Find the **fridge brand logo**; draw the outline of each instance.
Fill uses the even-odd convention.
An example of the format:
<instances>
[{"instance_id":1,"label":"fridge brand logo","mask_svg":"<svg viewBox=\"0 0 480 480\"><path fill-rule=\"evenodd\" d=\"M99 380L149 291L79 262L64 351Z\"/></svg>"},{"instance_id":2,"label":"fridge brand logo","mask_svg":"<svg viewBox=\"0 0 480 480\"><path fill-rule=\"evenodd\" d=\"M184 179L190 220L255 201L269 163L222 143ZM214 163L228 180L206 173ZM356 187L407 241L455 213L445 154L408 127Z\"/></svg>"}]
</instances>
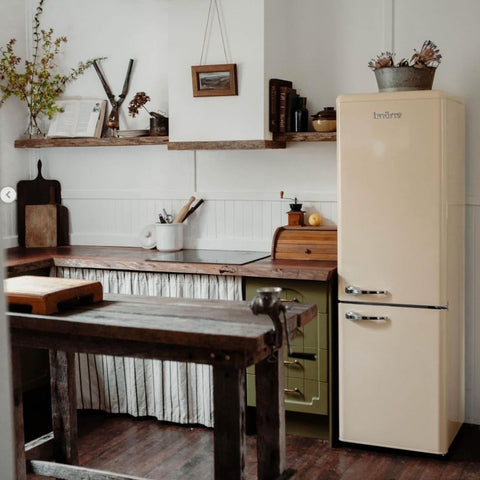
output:
<instances>
[{"instance_id":1,"label":"fridge brand logo","mask_svg":"<svg viewBox=\"0 0 480 480\"><path fill-rule=\"evenodd\" d=\"M373 115L374 119L400 119L402 115L402 113L398 112L393 112L393 113L386 111L388 112L377 113L379 112L373 112Z\"/></svg>"}]
</instances>

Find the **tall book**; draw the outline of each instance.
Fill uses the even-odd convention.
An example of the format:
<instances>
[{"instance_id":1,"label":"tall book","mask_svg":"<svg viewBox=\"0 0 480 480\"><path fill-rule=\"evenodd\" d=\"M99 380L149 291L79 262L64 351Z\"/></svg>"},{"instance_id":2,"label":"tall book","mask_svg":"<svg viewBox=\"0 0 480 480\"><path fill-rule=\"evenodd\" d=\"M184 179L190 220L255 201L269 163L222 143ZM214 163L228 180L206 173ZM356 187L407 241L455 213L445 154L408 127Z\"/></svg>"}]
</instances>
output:
<instances>
[{"instance_id":1,"label":"tall book","mask_svg":"<svg viewBox=\"0 0 480 480\"><path fill-rule=\"evenodd\" d=\"M280 132L280 87L292 87L292 82L287 80L277 79L269 79L269 91L270 95L269 100L269 130L275 133Z\"/></svg>"},{"instance_id":2,"label":"tall book","mask_svg":"<svg viewBox=\"0 0 480 480\"><path fill-rule=\"evenodd\" d=\"M291 123L290 119L291 113L291 106L289 107L290 101L294 98L296 94L296 90L291 87L287 86L281 86L280 89L279 112L279 132L284 133L288 131Z\"/></svg>"}]
</instances>

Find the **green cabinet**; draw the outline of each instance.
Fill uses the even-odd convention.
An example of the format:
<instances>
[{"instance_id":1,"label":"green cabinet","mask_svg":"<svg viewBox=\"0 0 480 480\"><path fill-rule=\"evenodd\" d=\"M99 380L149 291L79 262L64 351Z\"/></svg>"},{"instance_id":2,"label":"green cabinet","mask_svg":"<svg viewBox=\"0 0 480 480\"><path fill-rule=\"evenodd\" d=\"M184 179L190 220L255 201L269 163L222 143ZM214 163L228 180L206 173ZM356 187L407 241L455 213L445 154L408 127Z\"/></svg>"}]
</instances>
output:
<instances>
[{"instance_id":1,"label":"green cabinet","mask_svg":"<svg viewBox=\"0 0 480 480\"><path fill-rule=\"evenodd\" d=\"M282 288L281 298L288 301L297 301L303 303L316 303L318 311L317 318L297 330L297 334L292 343L292 350L299 352L317 353L317 361L289 358L286 351L284 361L286 374L285 383L285 407L287 411L323 415L329 415L330 411L331 373L331 354L332 285L332 281L317 281L262 278L245 278L245 285L246 300L251 300L256 294L256 289L275 286ZM249 406L255 406L255 380L254 367L247 369L247 402Z\"/></svg>"}]
</instances>

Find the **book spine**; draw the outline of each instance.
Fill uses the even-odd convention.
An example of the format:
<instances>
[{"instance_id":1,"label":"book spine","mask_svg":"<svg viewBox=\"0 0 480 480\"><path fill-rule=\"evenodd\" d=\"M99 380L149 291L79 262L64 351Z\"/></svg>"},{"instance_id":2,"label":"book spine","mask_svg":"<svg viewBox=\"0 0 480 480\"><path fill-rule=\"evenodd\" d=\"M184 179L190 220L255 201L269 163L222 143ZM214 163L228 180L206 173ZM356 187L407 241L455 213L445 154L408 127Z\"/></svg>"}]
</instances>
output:
<instances>
[{"instance_id":1,"label":"book spine","mask_svg":"<svg viewBox=\"0 0 480 480\"><path fill-rule=\"evenodd\" d=\"M287 131L287 105L289 93L292 88L283 85L280 89L279 112L279 133L283 133Z\"/></svg>"},{"instance_id":2,"label":"book spine","mask_svg":"<svg viewBox=\"0 0 480 480\"><path fill-rule=\"evenodd\" d=\"M287 101L286 122L286 131L289 132L293 131L293 126L294 122L293 118L295 110L296 110L298 101L299 95L297 95L295 89L291 89L288 93Z\"/></svg>"},{"instance_id":3,"label":"book spine","mask_svg":"<svg viewBox=\"0 0 480 480\"><path fill-rule=\"evenodd\" d=\"M288 80L276 79L270 79L269 82L269 131L276 133L280 132L280 93L281 87L292 87L292 82Z\"/></svg>"},{"instance_id":4,"label":"book spine","mask_svg":"<svg viewBox=\"0 0 480 480\"><path fill-rule=\"evenodd\" d=\"M269 130L272 132L278 132L279 130L279 87L275 84L270 84L270 102L269 113L270 111L269 120Z\"/></svg>"}]
</instances>

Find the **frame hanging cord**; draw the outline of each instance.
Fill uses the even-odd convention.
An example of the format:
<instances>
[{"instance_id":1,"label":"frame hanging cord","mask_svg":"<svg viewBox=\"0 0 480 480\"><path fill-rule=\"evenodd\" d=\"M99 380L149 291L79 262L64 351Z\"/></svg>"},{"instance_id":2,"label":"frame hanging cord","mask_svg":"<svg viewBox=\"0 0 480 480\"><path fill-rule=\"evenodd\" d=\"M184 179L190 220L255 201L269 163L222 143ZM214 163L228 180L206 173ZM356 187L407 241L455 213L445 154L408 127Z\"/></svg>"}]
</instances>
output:
<instances>
[{"instance_id":1,"label":"frame hanging cord","mask_svg":"<svg viewBox=\"0 0 480 480\"><path fill-rule=\"evenodd\" d=\"M207 18L204 34L201 55L199 65L202 65L204 58L204 53L206 61L206 53L205 49L206 45L206 40L208 31L209 23L213 22L213 17L211 21L211 16L215 16L215 11L212 15L212 7L214 5L218 21L221 38L225 57L225 62L229 64L225 40L223 32L223 28L219 11L217 0L210 0L209 8Z\"/></svg>"}]
</instances>

